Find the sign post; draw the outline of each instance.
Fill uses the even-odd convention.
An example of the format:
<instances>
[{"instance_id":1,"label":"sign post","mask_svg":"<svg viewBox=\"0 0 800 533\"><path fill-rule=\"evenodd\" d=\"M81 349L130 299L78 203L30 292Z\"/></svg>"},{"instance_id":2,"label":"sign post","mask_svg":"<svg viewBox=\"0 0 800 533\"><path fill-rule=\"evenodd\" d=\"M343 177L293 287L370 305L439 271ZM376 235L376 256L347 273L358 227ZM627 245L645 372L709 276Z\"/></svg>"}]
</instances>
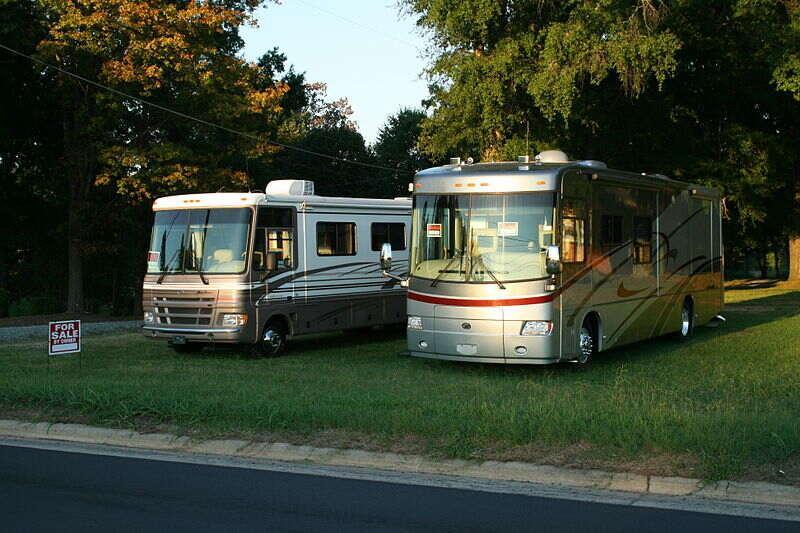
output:
<instances>
[{"instance_id":1,"label":"sign post","mask_svg":"<svg viewBox=\"0 0 800 533\"><path fill-rule=\"evenodd\" d=\"M81 352L81 320L68 320L66 321L49 322L48 352L49 357Z\"/></svg>"}]
</instances>

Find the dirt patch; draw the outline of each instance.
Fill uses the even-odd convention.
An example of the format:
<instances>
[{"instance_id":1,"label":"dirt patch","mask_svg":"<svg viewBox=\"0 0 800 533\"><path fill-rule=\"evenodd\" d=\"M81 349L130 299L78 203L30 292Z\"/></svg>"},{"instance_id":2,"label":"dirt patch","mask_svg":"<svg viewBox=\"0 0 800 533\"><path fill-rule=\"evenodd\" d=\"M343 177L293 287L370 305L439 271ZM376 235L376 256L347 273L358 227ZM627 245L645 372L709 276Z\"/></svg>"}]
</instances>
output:
<instances>
[{"instance_id":1,"label":"dirt patch","mask_svg":"<svg viewBox=\"0 0 800 533\"><path fill-rule=\"evenodd\" d=\"M647 475L697 477L699 461L690 454L678 455L655 451L651 451L639 457L629 457L624 454L607 450L600 450L588 443L578 442L565 447L548 447L535 444L529 444L508 448L499 447L484 449L485 458L502 461L516 461L582 469L598 469L607 471L628 472Z\"/></svg>"}]
</instances>

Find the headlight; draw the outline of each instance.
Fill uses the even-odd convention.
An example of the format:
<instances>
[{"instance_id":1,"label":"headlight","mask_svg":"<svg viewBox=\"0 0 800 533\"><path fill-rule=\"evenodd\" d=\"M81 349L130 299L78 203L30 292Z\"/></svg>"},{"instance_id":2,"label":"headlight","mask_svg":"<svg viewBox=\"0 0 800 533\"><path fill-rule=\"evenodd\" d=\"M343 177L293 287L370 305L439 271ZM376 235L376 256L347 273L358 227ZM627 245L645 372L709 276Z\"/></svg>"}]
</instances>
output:
<instances>
[{"instance_id":1,"label":"headlight","mask_svg":"<svg viewBox=\"0 0 800 533\"><path fill-rule=\"evenodd\" d=\"M422 330L423 328L423 324L422 317L416 316L408 316L407 323L407 329Z\"/></svg>"},{"instance_id":2,"label":"headlight","mask_svg":"<svg viewBox=\"0 0 800 533\"><path fill-rule=\"evenodd\" d=\"M247 318L248 318L246 314L223 314L222 321L223 326L244 326L247 322Z\"/></svg>"},{"instance_id":3,"label":"headlight","mask_svg":"<svg viewBox=\"0 0 800 533\"><path fill-rule=\"evenodd\" d=\"M143 321L146 323L153 323L155 320L155 316L153 312L149 311L145 311L143 315Z\"/></svg>"},{"instance_id":4,"label":"headlight","mask_svg":"<svg viewBox=\"0 0 800 533\"><path fill-rule=\"evenodd\" d=\"M553 323L550 321L524 321L520 334L521 336L546 336L551 335L553 328Z\"/></svg>"}]
</instances>

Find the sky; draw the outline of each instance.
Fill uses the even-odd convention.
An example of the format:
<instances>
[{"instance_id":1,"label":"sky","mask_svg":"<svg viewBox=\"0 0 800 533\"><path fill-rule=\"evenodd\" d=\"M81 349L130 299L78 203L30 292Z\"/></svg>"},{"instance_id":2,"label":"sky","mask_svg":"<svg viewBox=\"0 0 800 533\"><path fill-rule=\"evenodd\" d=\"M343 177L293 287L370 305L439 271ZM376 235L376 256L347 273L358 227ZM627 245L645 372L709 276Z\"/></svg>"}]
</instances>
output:
<instances>
[{"instance_id":1,"label":"sky","mask_svg":"<svg viewBox=\"0 0 800 533\"><path fill-rule=\"evenodd\" d=\"M245 41L244 55L247 60L255 60L266 51L276 46L287 56L287 65L294 65L296 72L306 72L308 82L325 82L328 87L328 99L347 97L354 111L353 119L368 143L374 142L381 127L389 116L404 107L420 107L421 100L427 96L427 87L421 75L426 63L420 56L425 44L411 17L401 16L394 0L281 0L281 4L267 3L256 12L258 28L243 28L242 34Z\"/></svg>"}]
</instances>

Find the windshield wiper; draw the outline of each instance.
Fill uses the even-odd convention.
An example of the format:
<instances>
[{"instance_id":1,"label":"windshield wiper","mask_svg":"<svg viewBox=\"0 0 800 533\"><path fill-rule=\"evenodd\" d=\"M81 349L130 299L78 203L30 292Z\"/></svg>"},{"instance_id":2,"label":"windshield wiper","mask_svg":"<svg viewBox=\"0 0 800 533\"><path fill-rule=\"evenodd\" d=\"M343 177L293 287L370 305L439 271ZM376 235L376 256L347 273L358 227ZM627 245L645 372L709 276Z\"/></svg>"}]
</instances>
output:
<instances>
[{"instance_id":1,"label":"windshield wiper","mask_svg":"<svg viewBox=\"0 0 800 533\"><path fill-rule=\"evenodd\" d=\"M488 274L497 285L498 285L501 290L506 288L504 285L486 265L484 260L482 254L479 253L472 258L474 262L470 269L470 274L472 273L475 267L475 262L479 262L482 266L484 272Z\"/></svg>"},{"instance_id":2,"label":"windshield wiper","mask_svg":"<svg viewBox=\"0 0 800 533\"><path fill-rule=\"evenodd\" d=\"M166 261L165 264L162 268L162 271L156 283L161 284L163 280L168 273L175 272L166 270ZM173 259L177 257L180 254L182 257L184 248L183 243L183 239L181 239L181 244L179 249L173 254L168 263L172 263Z\"/></svg>"},{"instance_id":3,"label":"windshield wiper","mask_svg":"<svg viewBox=\"0 0 800 533\"><path fill-rule=\"evenodd\" d=\"M203 284L208 285L209 283L203 272L203 268L205 251L205 242L207 234L208 226L208 222L210 214L210 210L206 210L206 214L204 223L203 232L202 248L199 260L198 269L198 273L201 280Z\"/></svg>"},{"instance_id":4,"label":"windshield wiper","mask_svg":"<svg viewBox=\"0 0 800 533\"><path fill-rule=\"evenodd\" d=\"M435 287L441 279L445 273L447 273L452 265L457 259L461 259L463 256L463 251L457 250L454 255L450 260L444 267L443 269L439 270L439 274L433 280L430 286Z\"/></svg>"}]
</instances>

